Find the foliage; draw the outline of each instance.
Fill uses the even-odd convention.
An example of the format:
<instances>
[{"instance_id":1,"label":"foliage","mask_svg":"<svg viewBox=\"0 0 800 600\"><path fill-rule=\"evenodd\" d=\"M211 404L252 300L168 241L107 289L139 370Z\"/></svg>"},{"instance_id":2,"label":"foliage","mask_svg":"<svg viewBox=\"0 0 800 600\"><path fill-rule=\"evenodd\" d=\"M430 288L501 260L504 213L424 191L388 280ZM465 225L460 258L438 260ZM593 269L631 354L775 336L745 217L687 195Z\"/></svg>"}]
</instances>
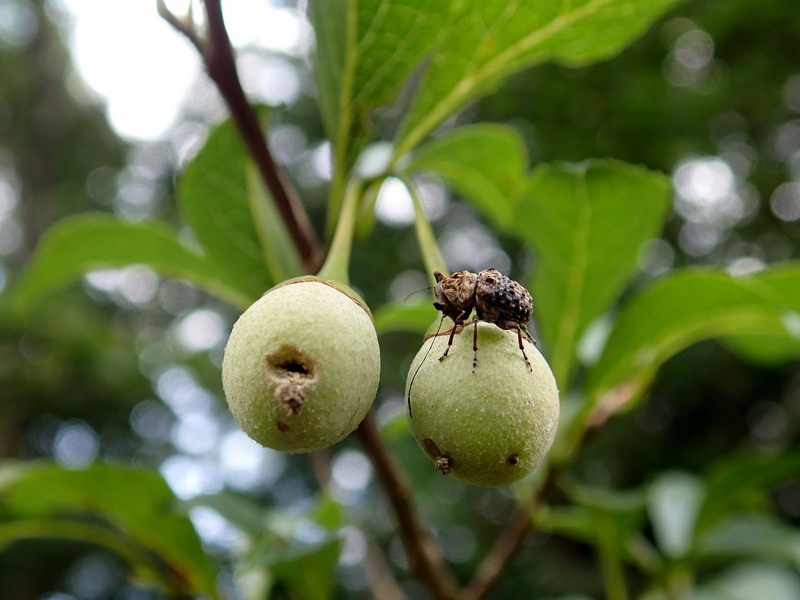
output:
<instances>
[{"instance_id":1,"label":"foliage","mask_svg":"<svg viewBox=\"0 0 800 600\"><path fill-rule=\"evenodd\" d=\"M513 74L544 61L577 68L615 56L675 4L676 0L586 0L558 5L541 1L382 2L312 1L311 16L317 39L315 70L320 111L335 162L327 206L328 229L336 232L324 268L347 282L353 229L366 236L355 252L372 243L376 189L390 180L401 180L415 200L419 257L428 269L443 262L417 195L426 177L435 177L476 210L507 243L530 251L535 263L524 279L535 299L536 335L562 389L562 422L548 466L513 489L522 531L530 524L567 544L582 544L594 549L604 582L587 592L609 598L726 598L732 581L765 581L780 588L775 597L798 586L797 574L778 565L796 565L800 554L800 531L775 511L769 495L799 472L800 455L777 446L759 454L736 452L697 472L670 470L619 489L603 489L580 477L590 435L646 398L662 367L686 348L711 338L722 338L743 357L774 362L795 359L800 351L800 264L789 261L743 276L710 266L677 268L650 281L638 272L643 247L670 227L670 181L662 172L608 158L532 163L520 130L500 123L450 126L462 108L505 84ZM103 215L78 214L64 218L43 236L25 270L13 286L8 304L20 320L33 319L44 298L90 269L141 264L167 277L178 277L242 310L276 282L301 273L301 263L281 220L279 206L261 180L231 119L218 124L178 179L176 196L189 236L161 222L128 223ZM72 471L48 465L13 463L0 470L0 538L4 543L48 535L97 544L123 556L135 575L165 591L218 596L215 570L166 484L155 472L99 465ZM334 572L350 522L347 508L321 490L315 502L299 511L269 509L228 491L191 500L195 506L210 507L244 533L245 543L234 561L242 594L255 598L276 590L300 599L335 598ZM423 333L436 316L431 307L378 301L371 306L382 342L406 332ZM470 582L460 591L416 573L439 598L477 598L487 593L478 568L458 576ZM407 459L408 428L394 420L382 430L384 441L399 458ZM378 167L365 174L359 165L379 144L388 141L392 149ZM425 468L410 457L407 468L420 497L434 484L417 472ZM563 581L541 585L542 593L567 593ZM410 563L427 561L406 540ZM309 526L315 531L310 543L300 539ZM386 465L372 455L378 470Z\"/></svg>"}]
</instances>

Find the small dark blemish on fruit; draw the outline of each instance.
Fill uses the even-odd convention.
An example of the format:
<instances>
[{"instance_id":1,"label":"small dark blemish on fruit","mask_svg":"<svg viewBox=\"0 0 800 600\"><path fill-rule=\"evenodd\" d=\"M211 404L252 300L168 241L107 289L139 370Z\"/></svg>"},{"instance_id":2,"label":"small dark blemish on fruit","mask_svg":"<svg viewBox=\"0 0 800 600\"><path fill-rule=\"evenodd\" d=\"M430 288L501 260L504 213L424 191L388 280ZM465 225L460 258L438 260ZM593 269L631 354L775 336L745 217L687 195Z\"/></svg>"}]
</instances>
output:
<instances>
[{"instance_id":1,"label":"small dark blemish on fruit","mask_svg":"<svg viewBox=\"0 0 800 600\"><path fill-rule=\"evenodd\" d=\"M451 459L442 453L435 442L430 438L426 438L422 441L425 451L434 462L437 469L441 471L444 476L451 472Z\"/></svg>"},{"instance_id":2,"label":"small dark blemish on fruit","mask_svg":"<svg viewBox=\"0 0 800 600\"><path fill-rule=\"evenodd\" d=\"M519 453L515 453L510 455L507 457L507 463L513 466L515 466L519 464L520 460Z\"/></svg>"},{"instance_id":3,"label":"small dark blemish on fruit","mask_svg":"<svg viewBox=\"0 0 800 600\"><path fill-rule=\"evenodd\" d=\"M289 430L289 425L282 421L277 421L276 425L278 430L282 432L285 432Z\"/></svg>"}]
</instances>

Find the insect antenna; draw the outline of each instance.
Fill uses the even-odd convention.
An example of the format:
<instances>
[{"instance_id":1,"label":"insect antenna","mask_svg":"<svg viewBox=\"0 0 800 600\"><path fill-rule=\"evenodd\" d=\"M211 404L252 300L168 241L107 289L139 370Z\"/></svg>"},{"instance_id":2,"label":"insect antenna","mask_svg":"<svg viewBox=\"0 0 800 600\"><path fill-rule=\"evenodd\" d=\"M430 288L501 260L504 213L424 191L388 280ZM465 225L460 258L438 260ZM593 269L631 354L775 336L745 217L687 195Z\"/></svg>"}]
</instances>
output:
<instances>
[{"instance_id":1,"label":"insect antenna","mask_svg":"<svg viewBox=\"0 0 800 600\"><path fill-rule=\"evenodd\" d=\"M434 289L434 286L429 286L424 288L423 288L413 291L410 293L404 298L403 302L407 302L411 297L421 292L423 292L430 291Z\"/></svg>"},{"instance_id":2,"label":"insect antenna","mask_svg":"<svg viewBox=\"0 0 800 600\"><path fill-rule=\"evenodd\" d=\"M443 314L436 331L432 337L431 335L431 343L422 359L416 369L409 385L407 400L407 406L410 418L413 419L411 404L411 393L414 381L421 367L424 363L433 346L438 335L445 317Z\"/></svg>"}]
</instances>

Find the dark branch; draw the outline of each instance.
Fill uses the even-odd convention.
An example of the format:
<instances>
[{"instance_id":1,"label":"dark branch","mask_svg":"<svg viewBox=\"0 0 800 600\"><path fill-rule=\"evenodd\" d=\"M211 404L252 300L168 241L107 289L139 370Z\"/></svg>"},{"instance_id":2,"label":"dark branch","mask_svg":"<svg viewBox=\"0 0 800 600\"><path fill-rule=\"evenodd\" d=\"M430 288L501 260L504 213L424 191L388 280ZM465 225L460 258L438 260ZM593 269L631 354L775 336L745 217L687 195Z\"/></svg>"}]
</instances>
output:
<instances>
[{"instance_id":1,"label":"dark branch","mask_svg":"<svg viewBox=\"0 0 800 600\"><path fill-rule=\"evenodd\" d=\"M425 583L436 600L452 600L457 597L456 584L442 557L438 547L422 527L417 515L406 478L394 463L380 437L371 412L360 425L357 432L361 442L372 461L379 480L389 499L397 518L400 535L407 553L411 570Z\"/></svg>"},{"instance_id":2,"label":"dark branch","mask_svg":"<svg viewBox=\"0 0 800 600\"><path fill-rule=\"evenodd\" d=\"M522 543L533 527L533 519L536 512L544 505L554 489L554 473L550 470L543 485L522 504L517 509L511 520L496 541L494 546L486 556L469 584L463 591L459 600L482 600L500 577L516 554Z\"/></svg>"},{"instance_id":3,"label":"dark branch","mask_svg":"<svg viewBox=\"0 0 800 600\"><path fill-rule=\"evenodd\" d=\"M167 9L163 2L159 2L159 14L179 32L187 37L199 51L209 77L213 80L227 105L236 126L267 187L275 202L281 216L308 273L315 273L320 265L322 254L310 220L287 174L273 159L255 112L249 103L243 91L236 66L234 52L224 24L220 0L204 0L207 24L207 37L203 39L190 22L179 19Z\"/></svg>"}]
</instances>

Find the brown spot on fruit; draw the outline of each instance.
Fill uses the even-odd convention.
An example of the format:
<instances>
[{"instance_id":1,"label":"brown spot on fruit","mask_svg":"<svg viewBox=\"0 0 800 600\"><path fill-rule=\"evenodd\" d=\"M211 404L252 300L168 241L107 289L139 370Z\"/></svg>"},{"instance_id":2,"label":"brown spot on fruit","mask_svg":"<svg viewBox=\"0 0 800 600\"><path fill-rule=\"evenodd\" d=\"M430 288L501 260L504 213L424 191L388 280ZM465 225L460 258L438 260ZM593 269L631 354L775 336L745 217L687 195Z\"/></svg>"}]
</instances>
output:
<instances>
[{"instance_id":1,"label":"brown spot on fruit","mask_svg":"<svg viewBox=\"0 0 800 600\"><path fill-rule=\"evenodd\" d=\"M298 349L284 344L276 352L266 356L264 360L267 376L275 383L274 397L285 405L290 415L298 415L304 404L307 390L317 381L316 363L310 356Z\"/></svg>"},{"instance_id":2,"label":"brown spot on fruit","mask_svg":"<svg viewBox=\"0 0 800 600\"><path fill-rule=\"evenodd\" d=\"M277 421L276 425L278 430L282 432L285 432L289 430L289 425L282 421Z\"/></svg>"}]
</instances>

